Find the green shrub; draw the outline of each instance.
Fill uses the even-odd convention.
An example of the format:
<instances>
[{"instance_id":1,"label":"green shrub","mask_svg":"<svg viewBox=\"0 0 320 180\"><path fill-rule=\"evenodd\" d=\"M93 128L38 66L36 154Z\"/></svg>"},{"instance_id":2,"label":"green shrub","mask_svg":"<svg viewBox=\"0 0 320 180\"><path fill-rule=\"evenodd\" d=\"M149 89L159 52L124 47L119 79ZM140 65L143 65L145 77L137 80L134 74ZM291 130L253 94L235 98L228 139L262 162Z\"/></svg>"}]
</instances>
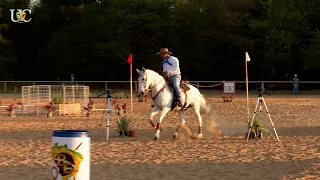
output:
<instances>
[{"instance_id":1,"label":"green shrub","mask_svg":"<svg viewBox=\"0 0 320 180\"><path fill-rule=\"evenodd\" d=\"M263 121L260 115L260 119L259 116L255 116L254 123L253 121L252 128L250 134L254 134L258 135L259 132L263 133L267 133L267 134L271 135L271 132L267 129L265 127L263 123ZM252 120L252 116L249 121L248 123L247 121L248 129L250 128L250 124Z\"/></svg>"},{"instance_id":2,"label":"green shrub","mask_svg":"<svg viewBox=\"0 0 320 180\"><path fill-rule=\"evenodd\" d=\"M126 116L122 116L117 123L117 125L118 131L122 131L123 130L124 132L128 132L130 129L130 121Z\"/></svg>"}]
</instances>

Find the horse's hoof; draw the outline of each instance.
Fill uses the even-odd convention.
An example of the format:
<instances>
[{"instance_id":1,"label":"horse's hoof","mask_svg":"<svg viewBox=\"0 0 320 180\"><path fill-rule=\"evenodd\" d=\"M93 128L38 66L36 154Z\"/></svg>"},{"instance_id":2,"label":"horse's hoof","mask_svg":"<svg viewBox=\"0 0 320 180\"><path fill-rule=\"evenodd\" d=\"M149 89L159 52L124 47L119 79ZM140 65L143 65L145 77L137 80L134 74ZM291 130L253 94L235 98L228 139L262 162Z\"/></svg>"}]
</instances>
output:
<instances>
[{"instance_id":1,"label":"horse's hoof","mask_svg":"<svg viewBox=\"0 0 320 180\"><path fill-rule=\"evenodd\" d=\"M198 139L198 136L194 135L191 135L191 139Z\"/></svg>"},{"instance_id":2,"label":"horse's hoof","mask_svg":"<svg viewBox=\"0 0 320 180\"><path fill-rule=\"evenodd\" d=\"M175 133L173 136L173 139L177 139L178 137Z\"/></svg>"},{"instance_id":3,"label":"horse's hoof","mask_svg":"<svg viewBox=\"0 0 320 180\"><path fill-rule=\"evenodd\" d=\"M198 138L201 138L203 136L202 133L199 133L198 136Z\"/></svg>"},{"instance_id":4,"label":"horse's hoof","mask_svg":"<svg viewBox=\"0 0 320 180\"><path fill-rule=\"evenodd\" d=\"M159 136L156 136L152 139L154 140L158 140L159 138Z\"/></svg>"}]
</instances>

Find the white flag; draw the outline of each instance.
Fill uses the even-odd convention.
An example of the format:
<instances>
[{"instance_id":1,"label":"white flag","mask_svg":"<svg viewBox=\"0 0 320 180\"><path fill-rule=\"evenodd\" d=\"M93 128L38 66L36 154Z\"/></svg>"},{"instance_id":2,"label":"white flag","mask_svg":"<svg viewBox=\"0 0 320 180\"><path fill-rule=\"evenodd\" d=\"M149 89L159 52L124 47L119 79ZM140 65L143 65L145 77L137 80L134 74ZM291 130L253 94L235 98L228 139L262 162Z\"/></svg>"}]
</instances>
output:
<instances>
[{"instance_id":1,"label":"white flag","mask_svg":"<svg viewBox=\"0 0 320 180\"><path fill-rule=\"evenodd\" d=\"M251 60L247 52L246 53L246 61L250 61Z\"/></svg>"}]
</instances>

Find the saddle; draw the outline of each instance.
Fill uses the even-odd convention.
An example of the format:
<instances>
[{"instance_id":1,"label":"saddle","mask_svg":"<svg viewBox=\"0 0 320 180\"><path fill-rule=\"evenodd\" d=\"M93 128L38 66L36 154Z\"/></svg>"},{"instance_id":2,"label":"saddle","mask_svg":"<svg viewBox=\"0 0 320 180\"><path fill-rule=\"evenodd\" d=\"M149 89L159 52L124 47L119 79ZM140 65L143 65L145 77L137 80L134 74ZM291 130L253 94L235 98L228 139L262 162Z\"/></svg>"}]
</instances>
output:
<instances>
[{"instance_id":1,"label":"saddle","mask_svg":"<svg viewBox=\"0 0 320 180\"><path fill-rule=\"evenodd\" d=\"M173 87L172 82L169 78L165 78L165 80L168 86L173 93L174 94L173 101L171 106L171 110L172 110L178 105L179 99L174 88ZM190 90L190 88L187 84L183 83L180 83L180 88L182 89L186 96L186 98L184 106L181 108L187 108L189 107L185 107L187 102L186 99L187 101L187 94L186 92Z\"/></svg>"}]
</instances>

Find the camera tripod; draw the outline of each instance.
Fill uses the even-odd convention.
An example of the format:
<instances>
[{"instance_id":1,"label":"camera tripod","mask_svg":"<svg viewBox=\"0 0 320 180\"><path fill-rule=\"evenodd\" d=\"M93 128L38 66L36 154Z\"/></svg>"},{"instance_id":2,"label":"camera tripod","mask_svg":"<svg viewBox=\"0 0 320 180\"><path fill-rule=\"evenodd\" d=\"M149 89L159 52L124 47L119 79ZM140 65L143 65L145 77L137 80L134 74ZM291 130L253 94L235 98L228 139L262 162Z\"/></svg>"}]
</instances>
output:
<instances>
[{"instance_id":1,"label":"camera tripod","mask_svg":"<svg viewBox=\"0 0 320 180\"><path fill-rule=\"evenodd\" d=\"M109 132L110 116L110 110L111 112L110 106L110 102L111 98L110 91L111 91L110 89L106 89L105 92L97 96L99 98L105 94L107 94L107 103L108 109L107 114L108 112L107 117L107 126L106 139L109 140Z\"/></svg>"},{"instance_id":2,"label":"camera tripod","mask_svg":"<svg viewBox=\"0 0 320 180\"><path fill-rule=\"evenodd\" d=\"M272 126L278 141L280 141L275 128L272 120L270 115L266 104L264 99L262 95L264 93L270 95L270 94L265 92L264 89L259 89L259 93L258 97L254 111L254 112L250 125L249 131L247 137L247 141L249 140L251 129L252 131L252 126L255 119L257 108L258 110L258 105L259 107L259 114L258 117L259 115L259 119L262 111L262 103L263 103Z\"/></svg>"},{"instance_id":3,"label":"camera tripod","mask_svg":"<svg viewBox=\"0 0 320 180\"><path fill-rule=\"evenodd\" d=\"M97 96L97 98L105 98L100 96L104 96L102 95L107 94L107 105L106 103L107 109L107 126L106 139L109 140L109 133L110 119L111 107L110 103L111 99L112 98L110 94L111 90L110 89L104 90L107 91ZM118 122L120 125L122 133L124 134L123 129L121 125L121 123L119 117L118 118ZM102 119L103 117L104 112L102 115Z\"/></svg>"}]
</instances>

